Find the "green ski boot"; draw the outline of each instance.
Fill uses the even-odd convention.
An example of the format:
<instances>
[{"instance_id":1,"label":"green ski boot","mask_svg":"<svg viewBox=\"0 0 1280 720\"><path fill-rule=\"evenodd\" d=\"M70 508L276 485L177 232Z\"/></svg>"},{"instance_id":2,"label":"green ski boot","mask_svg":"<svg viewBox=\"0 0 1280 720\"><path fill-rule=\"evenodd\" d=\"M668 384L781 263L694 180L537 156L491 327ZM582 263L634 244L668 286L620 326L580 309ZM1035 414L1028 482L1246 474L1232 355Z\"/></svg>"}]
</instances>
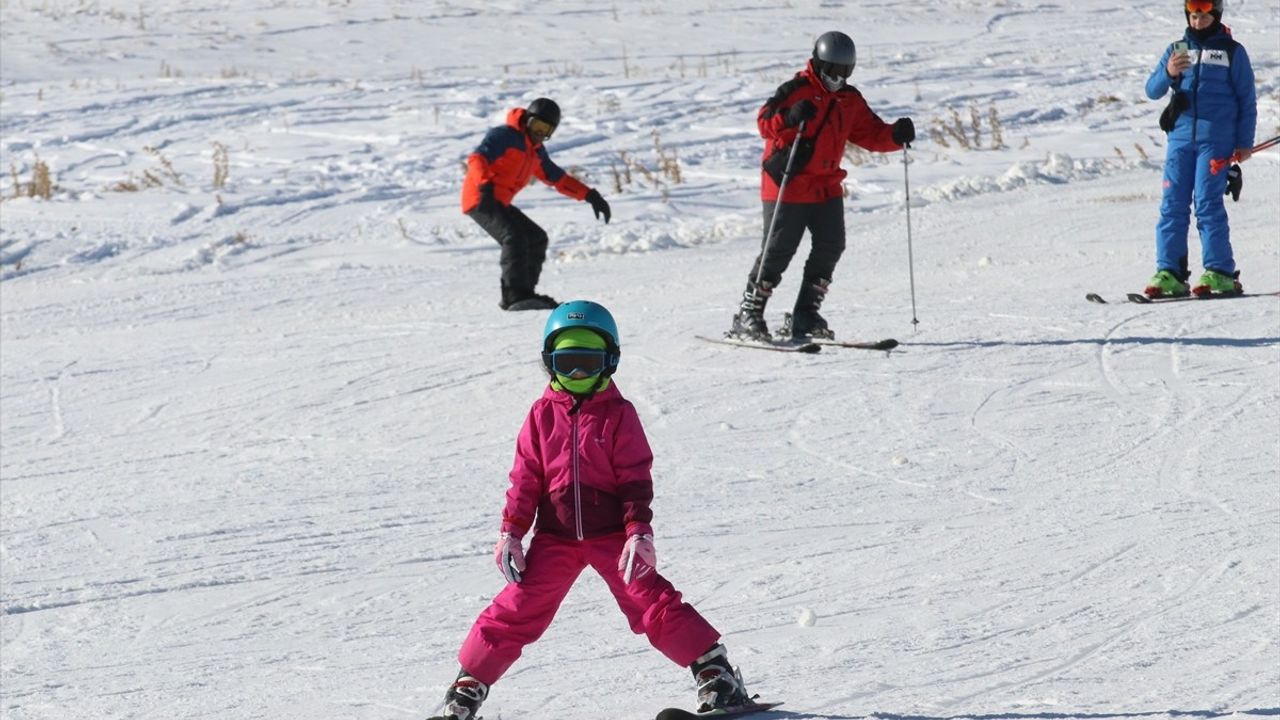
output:
<instances>
[{"instance_id":1,"label":"green ski boot","mask_svg":"<svg viewBox=\"0 0 1280 720\"><path fill-rule=\"evenodd\" d=\"M1144 291L1145 295L1151 299L1166 297L1179 297L1188 295L1188 285L1177 277L1171 270L1160 270L1152 277Z\"/></svg>"},{"instance_id":2,"label":"green ski boot","mask_svg":"<svg viewBox=\"0 0 1280 720\"><path fill-rule=\"evenodd\" d=\"M1232 295L1243 294L1242 284L1238 281L1238 272L1231 274L1222 273L1216 270L1206 269L1200 278L1196 286L1192 288L1191 292L1198 297L1206 297L1212 295Z\"/></svg>"}]
</instances>

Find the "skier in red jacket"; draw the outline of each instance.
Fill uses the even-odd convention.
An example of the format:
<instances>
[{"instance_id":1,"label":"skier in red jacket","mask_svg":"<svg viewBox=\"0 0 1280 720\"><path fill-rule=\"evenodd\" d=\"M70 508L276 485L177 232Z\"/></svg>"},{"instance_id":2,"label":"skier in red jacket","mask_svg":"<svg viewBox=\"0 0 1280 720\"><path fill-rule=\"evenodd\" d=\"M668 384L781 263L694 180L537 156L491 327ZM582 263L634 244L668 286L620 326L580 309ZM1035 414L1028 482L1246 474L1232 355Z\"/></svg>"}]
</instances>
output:
<instances>
[{"instance_id":1,"label":"skier in red jacket","mask_svg":"<svg viewBox=\"0 0 1280 720\"><path fill-rule=\"evenodd\" d=\"M847 142L872 151L891 152L908 145L916 136L911 118L902 118L891 124L884 123L869 107L859 91L845 83L856 65L856 48L851 37L835 30L818 37L806 68L784 83L759 111L757 121L761 136L765 139L761 194L766 234L776 211L778 215L772 235L764 240L761 254L756 258L729 335L748 339L769 340L769 330L764 318L764 307L796 252L806 227L810 232L812 245L794 308L779 334L791 338L835 336L818 311L845 245L842 181L848 173L840 167ZM791 147L798 134L801 138L791 176L787 179L783 199L779 204L779 190Z\"/></svg>"},{"instance_id":2,"label":"skier in red jacket","mask_svg":"<svg viewBox=\"0 0 1280 720\"><path fill-rule=\"evenodd\" d=\"M590 203L596 216L608 223L611 216L609 205L598 192L568 174L551 160L543 144L554 132L560 121L560 108L552 99L538 98L526 108L514 108L509 111L506 124L489 130L478 147L468 158L461 199L462 211L478 223L501 247L501 308L505 310L553 309L558 305L554 299L534 292L545 260L548 238L546 232L511 203L533 175L566 196Z\"/></svg>"}]
</instances>

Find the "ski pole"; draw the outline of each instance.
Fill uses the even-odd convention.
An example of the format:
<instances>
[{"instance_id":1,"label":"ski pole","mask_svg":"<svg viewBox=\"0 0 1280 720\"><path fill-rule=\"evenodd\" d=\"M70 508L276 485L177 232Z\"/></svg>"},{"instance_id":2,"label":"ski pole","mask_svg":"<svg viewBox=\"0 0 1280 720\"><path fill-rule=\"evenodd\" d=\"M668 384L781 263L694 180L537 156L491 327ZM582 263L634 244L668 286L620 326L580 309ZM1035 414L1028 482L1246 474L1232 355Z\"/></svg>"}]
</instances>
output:
<instances>
[{"instance_id":1,"label":"ski pole","mask_svg":"<svg viewBox=\"0 0 1280 720\"><path fill-rule=\"evenodd\" d=\"M910 197L908 168L909 158L905 144L903 148L904 186L906 216L909 269L913 330L918 329L919 320L917 316L914 277L914 270L910 208Z\"/></svg>"},{"instance_id":2,"label":"ski pole","mask_svg":"<svg viewBox=\"0 0 1280 720\"><path fill-rule=\"evenodd\" d=\"M1239 161L1239 157L1238 153L1233 153L1229 158L1221 159L1211 159L1210 164L1211 174L1217 175L1225 166L1231 163ZM1249 150L1252 154L1275 146L1280 144L1280 136L1277 136L1256 145Z\"/></svg>"},{"instance_id":3,"label":"ski pole","mask_svg":"<svg viewBox=\"0 0 1280 720\"><path fill-rule=\"evenodd\" d=\"M765 257L767 253L781 208L784 190L792 174L793 165L807 121L801 121L798 127L796 136L791 147L781 183L779 184L778 193L774 208L766 234L761 252L754 285L758 288L761 282Z\"/></svg>"}]
</instances>

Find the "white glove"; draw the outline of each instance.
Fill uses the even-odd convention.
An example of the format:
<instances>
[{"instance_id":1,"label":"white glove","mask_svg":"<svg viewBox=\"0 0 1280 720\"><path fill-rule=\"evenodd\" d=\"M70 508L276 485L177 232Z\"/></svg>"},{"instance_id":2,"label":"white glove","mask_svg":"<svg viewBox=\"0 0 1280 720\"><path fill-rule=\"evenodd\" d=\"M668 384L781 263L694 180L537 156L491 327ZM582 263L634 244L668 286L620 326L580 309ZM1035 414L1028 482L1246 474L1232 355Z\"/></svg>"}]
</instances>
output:
<instances>
[{"instance_id":1,"label":"white glove","mask_svg":"<svg viewBox=\"0 0 1280 720\"><path fill-rule=\"evenodd\" d=\"M623 574L624 583L630 583L633 578L639 578L656 569L656 552L652 535L645 534L629 535L619 560L618 568Z\"/></svg>"},{"instance_id":2,"label":"white glove","mask_svg":"<svg viewBox=\"0 0 1280 720\"><path fill-rule=\"evenodd\" d=\"M526 568L521 538L510 533L502 533L495 549L495 561L501 572L508 582L521 582L522 574Z\"/></svg>"}]
</instances>

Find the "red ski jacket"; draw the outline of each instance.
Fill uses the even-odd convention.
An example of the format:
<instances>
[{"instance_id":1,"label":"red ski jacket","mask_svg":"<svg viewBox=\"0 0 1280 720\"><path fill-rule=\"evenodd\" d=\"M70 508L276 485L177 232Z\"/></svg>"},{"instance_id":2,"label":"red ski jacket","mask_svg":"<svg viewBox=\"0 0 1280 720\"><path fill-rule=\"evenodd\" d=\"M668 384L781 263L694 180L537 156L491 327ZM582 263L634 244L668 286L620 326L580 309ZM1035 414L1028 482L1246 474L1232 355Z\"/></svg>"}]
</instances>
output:
<instances>
[{"instance_id":1,"label":"red ski jacket","mask_svg":"<svg viewBox=\"0 0 1280 720\"><path fill-rule=\"evenodd\" d=\"M622 396L613 382L586 400L575 415L569 415L576 399L572 394L549 387L531 408L518 438L503 515L502 530L523 537L531 527L563 538L580 540L616 533L651 534L653 488L651 479L652 453L634 406Z\"/></svg>"},{"instance_id":2,"label":"red ski jacket","mask_svg":"<svg viewBox=\"0 0 1280 720\"><path fill-rule=\"evenodd\" d=\"M843 195L841 184L848 173L840 167L847 141L870 151L889 152L902 148L892 140L892 127L871 111L860 92L849 85L834 93L827 90L818 77L811 61L793 79L783 84L758 112L758 128L765 141L763 160L778 150L787 154L796 136L796 128L786 127L785 118L788 108L806 98L817 107L817 115L806 123L804 137L814 139L813 154L805 166L788 180L783 200L787 203L817 203ZM778 186L769 174L762 170L761 198L765 201L777 201Z\"/></svg>"},{"instance_id":3,"label":"red ski jacket","mask_svg":"<svg viewBox=\"0 0 1280 720\"><path fill-rule=\"evenodd\" d=\"M525 187L533 175L566 196L583 201L590 189L551 161L543 145L532 140L524 129L525 108L514 108L508 112L506 125L495 127L488 131L478 147L468 158L461 198L462 212L467 214L480 203L480 186L492 183L496 200L506 206L511 204L515 195Z\"/></svg>"}]
</instances>

